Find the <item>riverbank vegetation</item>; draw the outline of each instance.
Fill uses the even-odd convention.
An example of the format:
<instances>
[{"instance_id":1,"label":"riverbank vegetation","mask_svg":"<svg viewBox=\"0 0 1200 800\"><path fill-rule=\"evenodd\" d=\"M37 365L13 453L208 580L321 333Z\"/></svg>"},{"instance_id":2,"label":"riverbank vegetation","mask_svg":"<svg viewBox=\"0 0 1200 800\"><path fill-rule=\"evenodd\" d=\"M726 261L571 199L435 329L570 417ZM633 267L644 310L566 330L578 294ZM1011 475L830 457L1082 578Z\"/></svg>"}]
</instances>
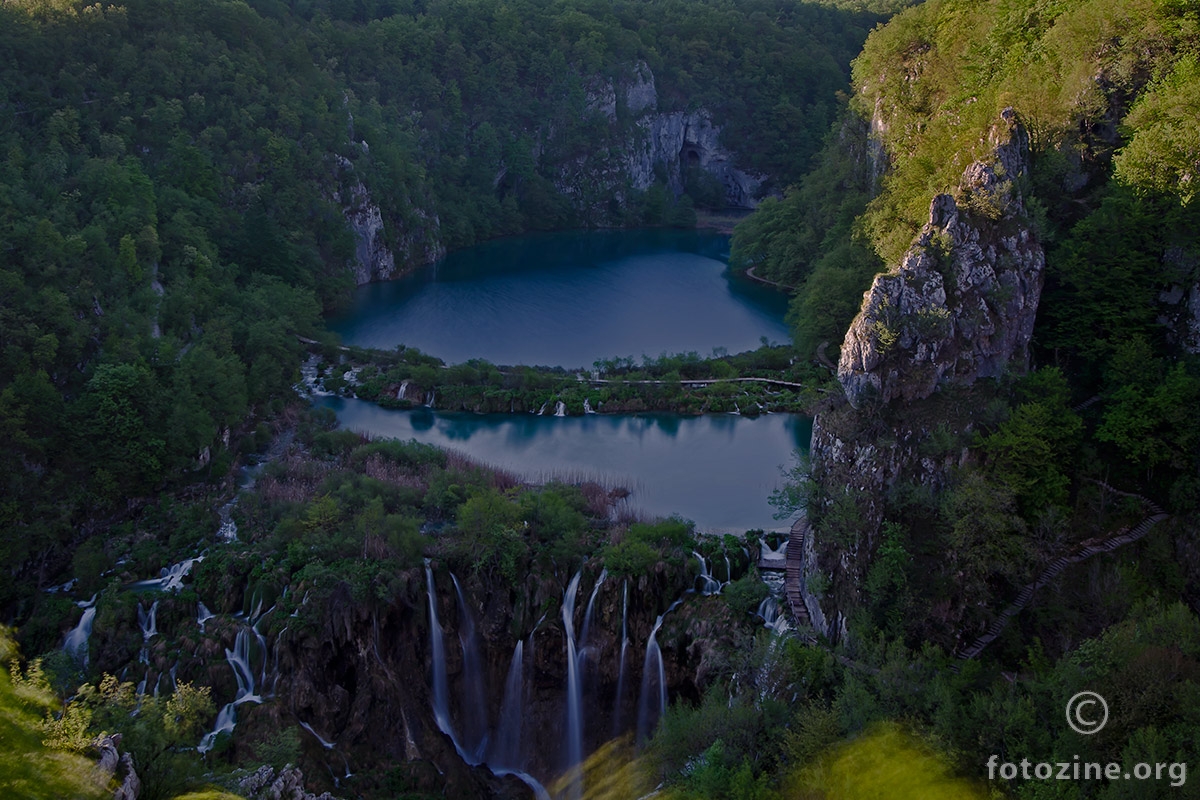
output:
<instances>
[{"instance_id":1,"label":"riverbank vegetation","mask_svg":"<svg viewBox=\"0 0 1200 800\"><path fill-rule=\"evenodd\" d=\"M795 362L791 347L764 345L757 350L733 355L717 353L705 358L694 352L643 359L638 363L631 357L596 360L591 371L581 372L546 367L500 367L479 359L452 366L412 348L398 348L393 353L355 348L344 352L330 347L319 349L322 359L315 367L320 390L352 394L388 408L405 409L426 406L441 410L498 413L561 414L664 412L687 414L809 412L828 388L829 372L815 364Z\"/></svg>"}]
</instances>

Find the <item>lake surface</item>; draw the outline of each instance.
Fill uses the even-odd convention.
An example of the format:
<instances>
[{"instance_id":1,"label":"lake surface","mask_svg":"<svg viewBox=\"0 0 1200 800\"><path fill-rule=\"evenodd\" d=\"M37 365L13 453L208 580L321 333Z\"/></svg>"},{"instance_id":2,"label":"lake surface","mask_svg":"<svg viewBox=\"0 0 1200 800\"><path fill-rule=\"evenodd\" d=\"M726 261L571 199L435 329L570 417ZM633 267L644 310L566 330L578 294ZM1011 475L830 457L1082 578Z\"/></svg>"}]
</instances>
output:
<instances>
[{"instance_id":1,"label":"lake surface","mask_svg":"<svg viewBox=\"0 0 1200 800\"><path fill-rule=\"evenodd\" d=\"M762 337L781 344L791 338L784 320L788 298L782 293L727 272L728 237L710 231L640 230L556 232L497 240L456 252L436 264L399 279L358 288L351 308L327 322L349 344L389 349L404 343L455 364L478 357L499 364L589 367L598 359L694 351L706 356L720 346L732 353L758 348Z\"/></svg>"},{"instance_id":2,"label":"lake surface","mask_svg":"<svg viewBox=\"0 0 1200 800\"><path fill-rule=\"evenodd\" d=\"M677 513L696 522L700 530L742 532L751 528L781 529L787 526L773 519L767 497L781 483L780 466L792 466L794 450L809 448L812 421L799 415L775 414L754 418L723 414L692 417L665 414L562 417L527 415L485 415L436 412L429 409L406 411L384 409L364 401L327 396L314 399L315 405L333 408L342 427L376 436L409 439L456 450L480 462L503 468L535 481L557 476L566 480L601 479L607 486L620 485L632 490L631 507L659 517Z\"/></svg>"}]
</instances>

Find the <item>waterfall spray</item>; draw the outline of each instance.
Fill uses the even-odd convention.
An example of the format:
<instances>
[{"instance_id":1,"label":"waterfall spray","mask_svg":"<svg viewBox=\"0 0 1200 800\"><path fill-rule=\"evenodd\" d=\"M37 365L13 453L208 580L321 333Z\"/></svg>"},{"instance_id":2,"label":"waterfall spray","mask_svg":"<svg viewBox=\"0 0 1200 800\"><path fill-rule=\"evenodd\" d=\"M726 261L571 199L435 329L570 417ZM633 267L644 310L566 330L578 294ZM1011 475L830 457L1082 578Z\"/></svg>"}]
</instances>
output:
<instances>
[{"instance_id":1,"label":"waterfall spray","mask_svg":"<svg viewBox=\"0 0 1200 800\"><path fill-rule=\"evenodd\" d=\"M568 679L566 702L567 719L566 742L566 766L571 775L568 797L576 800L582 795L582 777L581 773L582 751L582 706L578 669L576 644L574 632L574 607L582 572L577 572L570 581L565 593L562 608L562 619L566 636Z\"/></svg>"}]
</instances>

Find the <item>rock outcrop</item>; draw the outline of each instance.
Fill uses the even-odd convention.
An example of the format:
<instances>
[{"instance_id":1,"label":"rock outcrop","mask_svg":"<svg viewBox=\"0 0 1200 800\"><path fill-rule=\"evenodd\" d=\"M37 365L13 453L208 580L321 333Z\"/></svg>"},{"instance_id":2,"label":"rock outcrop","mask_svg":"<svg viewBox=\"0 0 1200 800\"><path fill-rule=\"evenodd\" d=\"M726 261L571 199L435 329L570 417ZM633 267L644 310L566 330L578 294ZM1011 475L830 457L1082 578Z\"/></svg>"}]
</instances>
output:
<instances>
[{"instance_id":1,"label":"rock outcrop","mask_svg":"<svg viewBox=\"0 0 1200 800\"><path fill-rule=\"evenodd\" d=\"M929 220L895 272L877 276L845 338L837 374L851 404L858 409L869 402L887 403L896 398L911 400L929 397L944 380L966 383L1024 369L1043 279L1045 254L1029 226L1025 224L1022 199L1014 183L1027 169L1029 140L1009 108L992 130L993 158L973 163L965 171L957 194L940 194L932 201Z\"/></svg>"},{"instance_id":2,"label":"rock outcrop","mask_svg":"<svg viewBox=\"0 0 1200 800\"><path fill-rule=\"evenodd\" d=\"M845 620L861 602L860 592L876 550L889 492L901 481L933 493L943 489L953 468L966 464L970 452L953 443L971 435L975 411L969 399L939 404L938 389L953 385L968 393L977 380L1024 370L1043 281L1044 254L1026 218L1016 182L1028 167L1028 141L1012 110L1006 109L990 132L992 156L968 166L955 193L934 197L928 221L896 270L876 277L844 342L837 372L849 405L826 410L814 422L811 451L812 479L818 489L810 551L805 557L806 600L814 625L834 641L845 634ZM936 426L942 429L949 448L931 448L928 439ZM807 583L818 585L820 592L810 592Z\"/></svg>"},{"instance_id":3,"label":"rock outcrop","mask_svg":"<svg viewBox=\"0 0 1200 800\"><path fill-rule=\"evenodd\" d=\"M337 800L330 793L324 792L318 795L311 793L306 790L302 771L288 764L277 773L273 767L264 765L237 783L238 792L248 800Z\"/></svg>"},{"instance_id":4,"label":"rock outcrop","mask_svg":"<svg viewBox=\"0 0 1200 800\"><path fill-rule=\"evenodd\" d=\"M414 267L433 262L445 255L445 248L439 240L440 222L436 214L430 214L415 206L398 210L407 215L407 220L398 213L386 220L383 210L373 199L367 187L354 172L353 162L339 155L336 160L349 186L348 190L334 193L334 201L340 204L355 241L355 257L352 266L357 286L378 280L388 280ZM389 243L388 230L391 230L393 243Z\"/></svg>"}]
</instances>

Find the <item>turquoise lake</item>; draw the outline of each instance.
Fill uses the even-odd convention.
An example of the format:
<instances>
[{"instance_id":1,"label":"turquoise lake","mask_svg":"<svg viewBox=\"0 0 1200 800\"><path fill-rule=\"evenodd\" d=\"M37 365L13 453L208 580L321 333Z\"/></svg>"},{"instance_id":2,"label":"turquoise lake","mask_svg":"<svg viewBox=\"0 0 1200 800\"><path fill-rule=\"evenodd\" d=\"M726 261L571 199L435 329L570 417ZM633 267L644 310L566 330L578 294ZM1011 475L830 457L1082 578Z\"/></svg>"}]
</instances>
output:
<instances>
[{"instance_id":1,"label":"turquoise lake","mask_svg":"<svg viewBox=\"0 0 1200 800\"><path fill-rule=\"evenodd\" d=\"M589 367L598 359L695 351L705 356L720 346L732 353L759 347L763 338L782 344L790 339L784 319L788 299L781 293L729 273L725 260L730 238L709 231L649 229L641 230L555 232L497 240L453 253L442 261L394 281L366 285L357 289L350 307L327 322L349 344L390 349L401 343L456 364L477 357L499 364Z\"/></svg>"},{"instance_id":2,"label":"turquoise lake","mask_svg":"<svg viewBox=\"0 0 1200 800\"><path fill-rule=\"evenodd\" d=\"M590 367L596 359L694 351L707 356L717 347L732 353L759 347L761 340L787 342L786 295L729 273L726 262L729 237L709 232L653 229L539 234L495 241L454 253L438 264L393 282L368 285L357 290L352 308L328 322L349 343L374 347L415 346L452 364L480 357L497 364ZM630 490L629 507L652 517L679 514L709 532L783 528L766 499L782 482L781 467L792 466L795 450L809 447L811 419L782 413L754 418L725 414L692 417L668 414L555 416L448 413L429 409L389 410L355 399L322 396L314 401L335 410L341 426L376 436L410 439L451 449L533 481L594 479Z\"/></svg>"}]
</instances>

